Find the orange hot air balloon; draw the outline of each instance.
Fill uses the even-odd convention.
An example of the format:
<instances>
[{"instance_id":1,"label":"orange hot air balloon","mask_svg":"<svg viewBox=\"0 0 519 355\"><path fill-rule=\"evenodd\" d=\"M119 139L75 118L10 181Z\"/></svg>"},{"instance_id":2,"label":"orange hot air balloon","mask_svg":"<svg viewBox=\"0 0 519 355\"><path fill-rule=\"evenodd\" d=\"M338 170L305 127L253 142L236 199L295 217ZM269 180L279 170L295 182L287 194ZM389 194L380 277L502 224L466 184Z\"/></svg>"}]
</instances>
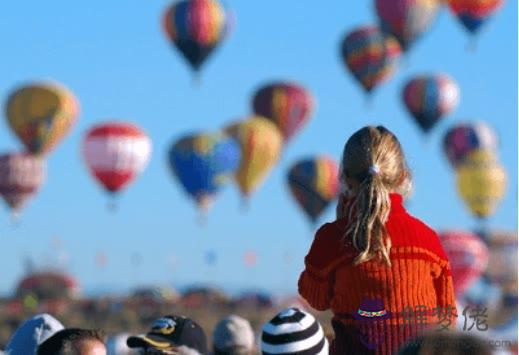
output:
<instances>
[{"instance_id":1,"label":"orange hot air balloon","mask_svg":"<svg viewBox=\"0 0 519 355\"><path fill-rule=\"evenodd\" d=\"M59 84L53 83L37 83L24 86L16 90L9 96L6 106L6 113L8 122L11 128L24 145L28 151L34 154L43 154L47 153L57 145L68 132L77 119L79 108L78 102L71 92Z\"/></svg>"},{"instance_id":2,"label":"orange hot air balloon","mask_svg":"<svg viewBox=\"0 0 519 355\"><path fill-rule=\"evenodd\" d=\"M243 195L246 197L250 196L266 177L277 162L283 145L283 137L276 125L266 118L259 116L252 116L247 119L230 125L226 130L239 144L241 149L241 164L235 176L235 179Z\"/></svg>"}]
</instances>

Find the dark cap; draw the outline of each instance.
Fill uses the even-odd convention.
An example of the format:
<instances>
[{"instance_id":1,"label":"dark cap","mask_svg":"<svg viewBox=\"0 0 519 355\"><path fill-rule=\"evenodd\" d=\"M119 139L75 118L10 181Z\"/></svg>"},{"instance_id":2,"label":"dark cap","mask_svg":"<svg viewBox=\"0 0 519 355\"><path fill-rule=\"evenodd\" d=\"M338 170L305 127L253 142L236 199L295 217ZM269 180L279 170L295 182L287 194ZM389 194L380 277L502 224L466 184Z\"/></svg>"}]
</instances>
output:
<instances>
[{"instance_id":1,"label":"dark cap","mask_svg":"<svg viewBox=\"0 0 519 355\"><path fill-rule=\"evenodd\" d=\"M160 349L184 346L197 351L201 354L205 355L208 353L206 336L203 330L197 323L190 319L182 316L169 315L156 320L152 325L151 329L145 336L132 336L127 339L127 345L131 348L153 348Z\"/></svg>"}]
</instances>

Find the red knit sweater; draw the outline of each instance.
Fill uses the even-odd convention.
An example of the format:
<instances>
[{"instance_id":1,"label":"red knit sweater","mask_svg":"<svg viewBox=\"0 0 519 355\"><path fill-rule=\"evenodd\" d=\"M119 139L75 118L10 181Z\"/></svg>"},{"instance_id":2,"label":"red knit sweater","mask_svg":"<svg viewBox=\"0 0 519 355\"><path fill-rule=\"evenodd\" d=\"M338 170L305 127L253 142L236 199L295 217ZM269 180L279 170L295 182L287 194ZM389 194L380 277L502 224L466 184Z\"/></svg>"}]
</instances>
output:
<instances>
[{"instance_id":1,"label":"red knit sweater","mask_svg":"<svg viewBox=\"0 0 519 355\"><path fill-rule=\"evenodd\" d=\"M371 260L354 267L353 260L358 253L345 233L347 220L341 219L324 225L317 231L315 239L305 260L305 269L299 278L299 292L317 311L330 309L334 312L333 324L337 339L332 346L332 354L367 354L371 353L384 354L394 353L409 339L425 328L434 326L438 329L455 327L456 307L449 262L436 233L422 222L408 214L402 204L402 195L390 194L391 208L386 227L391 239L392 245L390 252L391 268L382 261ZM359 312L360 307L364 311L386 311L381 313L371 313Z\"/></svg>"}]
</instances>

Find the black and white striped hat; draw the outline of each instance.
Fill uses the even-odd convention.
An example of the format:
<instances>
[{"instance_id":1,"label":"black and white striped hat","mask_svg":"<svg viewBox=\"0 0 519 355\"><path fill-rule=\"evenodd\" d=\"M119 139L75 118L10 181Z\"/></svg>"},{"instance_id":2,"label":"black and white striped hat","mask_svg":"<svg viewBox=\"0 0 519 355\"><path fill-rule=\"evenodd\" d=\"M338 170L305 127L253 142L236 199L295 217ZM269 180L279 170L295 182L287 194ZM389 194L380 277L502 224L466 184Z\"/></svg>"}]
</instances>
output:
<instances>
[{"instance_id":1,"label":"black and white striped hat","mask_svg":"<svg viewBox=\"0 0 519 355\"><path fill-rule=\"evenodd\" d=\"M328 344L321 326L312 315L297 308L289 308L277 314L274 318L264 325L262 332L261 347L262 354L279 354L302 355L328 355Z\"/></svg>"}]
</instances>

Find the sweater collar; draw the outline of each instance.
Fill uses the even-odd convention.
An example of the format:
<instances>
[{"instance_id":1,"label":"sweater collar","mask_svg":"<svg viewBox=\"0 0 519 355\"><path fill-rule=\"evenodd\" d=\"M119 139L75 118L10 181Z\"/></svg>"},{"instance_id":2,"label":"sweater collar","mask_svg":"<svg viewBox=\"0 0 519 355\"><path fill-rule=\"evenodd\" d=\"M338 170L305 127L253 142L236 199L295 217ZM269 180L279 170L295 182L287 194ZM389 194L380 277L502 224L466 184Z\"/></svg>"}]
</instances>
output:
<instances>
[{"instance_id":1,"label":"sweater collar","mask_svg":"<svg viewBox=\"0 0 519 355\"><path fill-rule=\"evenodd\" d=\"M406 211L403 205L403 198L401 194L395 193L390 193L389 196L391 203L391 213L400 212Z\"/></svg>"}]
</instances>

